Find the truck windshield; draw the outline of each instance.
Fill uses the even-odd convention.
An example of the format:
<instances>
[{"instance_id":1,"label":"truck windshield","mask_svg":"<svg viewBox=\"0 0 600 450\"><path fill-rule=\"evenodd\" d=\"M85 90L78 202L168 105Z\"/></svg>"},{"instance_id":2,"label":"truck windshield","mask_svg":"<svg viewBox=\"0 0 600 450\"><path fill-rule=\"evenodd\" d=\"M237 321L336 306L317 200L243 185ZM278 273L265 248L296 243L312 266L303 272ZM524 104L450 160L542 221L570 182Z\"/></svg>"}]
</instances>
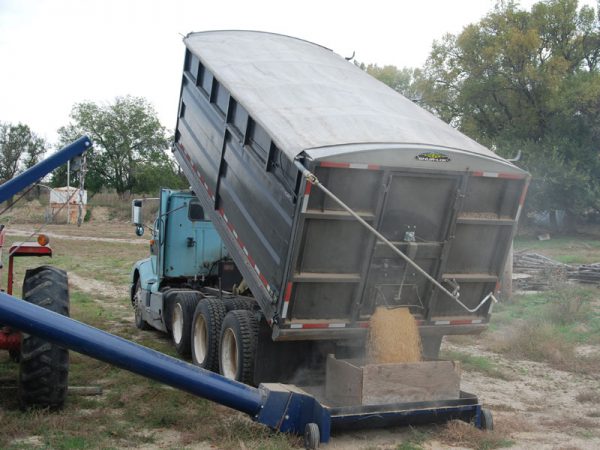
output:
<instances>
[{"instance_id":1,"label":"truck windshield","mask_svg":"<svg viewBox=\"0 0 600 450\"><path fill-rule=\"evenodd\" d=\"M203 209L199 201L197 200L193 200L189 202L188 216L190 221L201 221L205 220L204 215Z\"/></svg>"}]
</instances>

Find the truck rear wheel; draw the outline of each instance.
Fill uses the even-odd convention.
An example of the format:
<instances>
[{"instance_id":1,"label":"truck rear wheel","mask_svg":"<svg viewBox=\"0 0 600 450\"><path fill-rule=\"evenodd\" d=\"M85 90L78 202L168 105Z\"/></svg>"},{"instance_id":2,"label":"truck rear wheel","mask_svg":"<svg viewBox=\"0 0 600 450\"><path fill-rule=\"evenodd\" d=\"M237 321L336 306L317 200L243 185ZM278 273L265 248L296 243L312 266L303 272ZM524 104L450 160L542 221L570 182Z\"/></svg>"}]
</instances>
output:
<instances>
[{"instance_id":1,"label":"truck rear wheel","mask_svg":"<svg viewBox=\"0 0 600 450\"><path fill-rule=\"evenodd\" d=\"M253 310L255 302L252 300L245 299L237 297L228 298L223 301L227 312L234 310Z\"/></svg>"},{"instance_id":2,"label":"truck rear wheel","mask_svg":"<svg viewBox=\"0 0 600 450\"><path fill-rule=\"evenodd\" d=\"M194 313L192 325L191 350L193 363L207 370L218 372L219 368L219 342L222 323L226 313L226 309L224 304L221 300L205 298L201 300L198 304Z\"/></svg>"},{"instance_id":3,"label":"truck rear wheel","mask_svg":"<svg viewBox=\"0 0 600 450\"><path fill-rule=\"evenodd\" d=\"M189 292L180 292L175 295L171 311L171 323L172 337L177 353L182 356L189 356L191 347L190 341L192 321L194 315L194 311L198 302L198 294L191 291Z\"/></svg>"},{"instance_id":4,"label":"truck rear wheel","mask_svg":"<svg viewBox=\"0 0 600 450\"><path fill-rule=\"evenodd\" d=\"M223 321L221 330L219 359L220 365L220 373L226 377L232 379L249 384L253 381L255 359L258 333L258 323L252 311L244 310L235 310L228 313Z\"/></svg>"},{"instance_id":5,"label":"truck rear wheel","mask_svg":"<svg viewBox=\"0 0 600 450\"><path fill-rule=\"evenodd\" d=\"M67 396L69 363L69 357L68 350L29 334L23 333L21 346L20 365L18 384L19 400L22 409L37 408L47 408L55 410L63 407ZM27 270L23 285L23 299L31 303L68 317L69 313L69 304L68 281L66 272L50 266L42 266L34 269Z\"/></svg>"}]
</instances>

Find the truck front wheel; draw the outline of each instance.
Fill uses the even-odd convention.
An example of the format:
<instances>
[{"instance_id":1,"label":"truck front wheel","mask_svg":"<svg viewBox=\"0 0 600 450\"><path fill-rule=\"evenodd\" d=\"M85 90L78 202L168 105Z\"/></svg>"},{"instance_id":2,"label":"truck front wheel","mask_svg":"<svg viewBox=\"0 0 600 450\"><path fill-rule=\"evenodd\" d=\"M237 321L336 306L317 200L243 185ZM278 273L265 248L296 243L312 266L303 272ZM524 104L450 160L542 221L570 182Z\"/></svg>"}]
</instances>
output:
<instances>
[{"instance_id":1,"label":"truck front wheel","mask_svg":"<svg viewBox=\"0 0 600 450\"><path fill-rule=\"evenodd\" d=\"M133 304L135 319L135 324L138 329L143 330L148 330L151 328L144 319L142 309L144 307L143 302L141 284L138 278L136 285L134 293Z\"/></svg>"},{"instance_id":2,"label":"truck front wheel","mask_svg":"<svg viewBox=\"0 0 600 450\"><path fill-rule=\"evenodd\" d=\"M248 384L253 383L254 367L258 335L258 323L252 311L244 310L233 310L226 315L221 328L220 345L220 373L226 377Z\"/></svg>"},{"instance_id":3,"label":"truck front wheel","mask_svg":"<svg viewBox=\"0 0 600 450\"><path fill-rule=\"evenodd\" d=\"M69 364L69 357L68 350L29 334L23 333L21 347L18 389L20 404L22 409L36 408L47 408L54 410L62 408L67 396ZM62 315L69 317L69 299L67 274L62 270L49 266L42 266L34 269L27 270L23 285L23 299L31 303Z\"/></svg>"},{"instance_id":4,"label":"truck front wheel","mask_svg":"<svg viewBox=\"0 0 600 450\"><path fill-rule=\"evenodd\" d=\"M206 298L201 300L198 304L195 311L192 326L191 351L194 364L211 371L218 372L219 368L219 360L218 356L220 335L222 323L226 313L226 308L223 302L217 299L210 299Z\"/></svg>"}]
</instances>

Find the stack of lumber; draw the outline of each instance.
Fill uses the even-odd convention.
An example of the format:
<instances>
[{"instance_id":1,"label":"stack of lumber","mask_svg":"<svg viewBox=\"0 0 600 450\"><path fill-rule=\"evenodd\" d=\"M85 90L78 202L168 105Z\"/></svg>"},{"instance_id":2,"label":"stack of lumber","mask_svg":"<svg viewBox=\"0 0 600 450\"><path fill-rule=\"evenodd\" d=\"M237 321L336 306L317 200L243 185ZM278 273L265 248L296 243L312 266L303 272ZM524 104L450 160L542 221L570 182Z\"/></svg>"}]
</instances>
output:
<instances>
[{"instance_id":1,"label":"stack of lumber","mask_svg":"<svg viewBox=\"0 0 600 450\"><path fill-rule=\"evenodd\" d=\"M529 252L515 252L513 258L513 274L524 274L528 277L515 277L514 282L517 288L521 290L548 290L558 283L563 282L567 280L567 270L568 266L564 264L537 253Z\"/></svg>"},{"instance_id":2,"label":"stack of lumber","mask_svg":"<svg viewBox=\"0 0 600 450\"><path fill-rule=\"evenodd\" d=\"M568 268L567 275L567 279L583 283L592 284L596 284L600 285L600 263L596 263L592 264L585 264L577 266L572 266Z\"/></svg>"},{"instance_id":3,"label":"stack of lumber","mask_svg":"<svg viewBox=\"0 0 600 450\"><path fill-rule=\"evenodd\" d=\"M540 254L532 252L523 251L514 253L513 264L513 279L518 289L525 290L545 290L550 289L560 283L568 281L600 285L600 263L577 265L570 265L559 262Z\"/></svg>"}]
</instances>

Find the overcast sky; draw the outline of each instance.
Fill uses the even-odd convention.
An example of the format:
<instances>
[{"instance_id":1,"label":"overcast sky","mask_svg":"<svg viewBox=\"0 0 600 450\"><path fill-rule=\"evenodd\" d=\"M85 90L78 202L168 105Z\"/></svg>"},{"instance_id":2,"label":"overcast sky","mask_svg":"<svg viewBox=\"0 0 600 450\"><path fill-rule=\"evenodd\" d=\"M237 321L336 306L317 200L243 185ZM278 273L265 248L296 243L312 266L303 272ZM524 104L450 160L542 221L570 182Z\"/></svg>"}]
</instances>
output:
<instances>
[{"instance_id":1,"label":"overcast sky","mask_svg":"<svg viewBox=\"0 0 600 450\"><path fill-rule=\"evenodd\" d=\"M69 122L69 113L74 103L82 101L108 102L116 97L128 94L145 97L154 105L163 124L171 130L175 123L184 51L182 36L189 32L216 29L248 29L282 33L318 43L346 57L356 51L356 59L362 62L414 67L421 66L427 58L432 42L448 32L457 33L467 24L475 22L493 8L496 0L344 0L273 0L0 0L0 121L25 123L52 143L56 142L56 130ZM535 0L521 0L521 5L528 9ZM579 0L580 4L596 5L596 0Z\"/></svg>"}]
</instances>

